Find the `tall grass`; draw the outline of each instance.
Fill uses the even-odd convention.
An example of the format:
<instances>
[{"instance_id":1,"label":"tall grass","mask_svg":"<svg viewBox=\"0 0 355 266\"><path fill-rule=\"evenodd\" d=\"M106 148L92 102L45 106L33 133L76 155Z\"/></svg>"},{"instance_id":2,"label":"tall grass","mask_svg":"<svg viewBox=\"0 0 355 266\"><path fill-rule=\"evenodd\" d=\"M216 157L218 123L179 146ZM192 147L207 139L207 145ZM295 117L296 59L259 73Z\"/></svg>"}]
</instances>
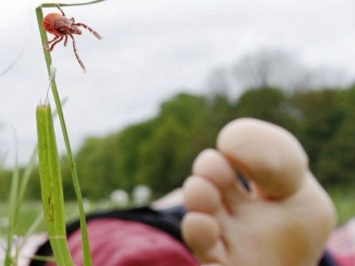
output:
<instances>
[{"instance_id":1,"label":"tall grass","mask_svg":"<svg viewBox=\"0 0 355 266\"><path fill-rule=\"evenodd\" d=\"M51 245L58 264L66 266L73 265L73 263L66 239L64 204L58 152L56 145L56 141L51 110L49 104L45 104L37 107L37 124L39 144L40 172L42 195L42 199L46 223ZM59 94L55 79L55 70L52 64L51 54L47 50L43 49L47 69L51 84L51 88L57 111L65 144L75 190L79 211L80 227L82 236L84 260L84 265L91 266L92 262L83 202L76 165L74 159L63 111ZM58 3L44 3L36 8L37 20L41 38L42 47L46 46L48 42L47 35L42 25L44 17L42 9L48 7L55 7ZM97 0L84 3L64 4L58 4L61 6L86 5L100 2L104 0Z\"/></svg>"},{"instance_id":2,"label":"tall grass","mask_svg":"<svg viewBox=\"0 0 355 266\"><path fill-rule=\"evenodd\" d=\"M53 121L52 112L49 104L46 103L37 107L37 117L38 151L40 168L41 194L47 229L50 243L58 265L74 266L67 240L66 233L66 222L64 208L64 200L62 182L59 157L54 129L54 125Z\"/></svg>"},{"instance_id":3,"label":"tall grass","mask_svg":"<svg viewBox=\"0 0 355 266\"><path fill-rule=\"evenodd\" d=\"M19 168L16 158L16 164L13 172L10 191L8 201L8 211L7 215L8 219L7 232L7 243L5 255L4 265L6 266L17 265L17 261L19 249L18 245L13 245L14 236L18 229L19 221L19 215L23 201L26 188L28 184L31 173L35 165L37 152L37 149L35 149L32 154L30 161L27 166L23 174L21 176ZM31 233L28 230L27 234ZM34 226L30 228L33 230ZM15 247L15 250L12 248Z\"/></svg>"}]
</instances>

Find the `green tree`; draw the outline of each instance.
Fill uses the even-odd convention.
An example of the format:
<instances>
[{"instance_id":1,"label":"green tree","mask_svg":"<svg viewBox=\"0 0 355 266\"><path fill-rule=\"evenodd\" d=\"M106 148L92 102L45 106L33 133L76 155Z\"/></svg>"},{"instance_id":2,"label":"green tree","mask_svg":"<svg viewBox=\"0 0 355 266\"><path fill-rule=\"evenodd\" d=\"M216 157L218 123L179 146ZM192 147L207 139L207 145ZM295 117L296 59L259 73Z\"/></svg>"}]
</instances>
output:
<instances>
[{"instance_id":1,"label":"green tree","mask_svg":"<svg viewBox=\"0 0 355 266\"><path fill-rule=\"evenodd\" d=\"M325 144L323 149L320 150L319 159L316 166L316 170L322 182L328 186L343 186L343 187L354 184L355 180L355 164L354 166L355 158L355 110L355 87L353 86L346 90L339 91L336 98L337 104L341 104L341 108L338 106L338 116L334 118L339 120L333 123L335 127L333 137Z\"/></svg>"},{"instance_id":2,"label":"green tree","mask_svg":"<svg viewBox=\"0 0 355 266\"><path fill-rule=\"evenodd\" d=\"M135 185L140 184L136 177L139 170L140 154L141 146L145 143L155 134L156 122L152 120L148 120L148 121L129 126L121 132L117 134L116 160L115 164L117 175L121 189L132 190ZM112 149L116 147L111 147Z\"/></svg>"},{"instance_id":3,"label":"green tree","mask_svg":"<svg viewBox=\"0 0 355 266\"><path fill-rule=\"evenodd\" d=\"M327 89L314 91L301 91L296 93L293 97L293 101L298 111L298 125L300 129L300 133L298 136L303 144L310 158L311 166L315 172L316 170L315 166L317 163L319 158L319 154L323 153L323 150L337 133L343 122L346 115L346 108L344 102L344 98L342 97L343 91Z\"/></svg>"},{"instance_id":4,"label":"green tree","mask_svg":"<svg viewBox=\"0 0 355 266\"><path fill-rule=\"evenodd\" d=\"M324 184L333 184L339 180L337 173L350 182L354 175L352 166L354 145L351 137L355 131L354 126L355 86L347 90L339 90L299 91L290 95L284 93L281 89L266 87L246 91L236 100L232 101L227 95L222 93L206 96L182 93L175 96L162 103L158 114L149 120L131 125L122 130L101 138L96 137L88 138L78 152L76 158L80 181L84 195L93 198L100 198L105 197L114 189L118 188L130 191L138 184L149 185L157 197L180 185L190 173L193 160L203 149L214 147L217 134L226 123L238 117L253 117L275 123L286 128L296 135L304 145L310 157L311 168ZM67 199L73 197L74 193L69 170L63 157L63 180ZM34 190L32 194L39 193Z\"/></svg>"},{"instance_id":5,"label":"green tree","mask_svg":"<svg viewBox=\"0 0 355 266\"><path fill-rule=\"evenodd\" d=\"M321 182L328 187L333 186L346 186L353 185L355 181L355 164L354 166L355 158L355 128L354 123L355 115L348 121L344 122L337 132L333 139L325 145L321 152L316 166L316 170Z\"/></svg>"},{"instance_id":6,"label":"green tree","mask_svg":"<svg viewBox=\"0 0 355 266\"><path fill-rule=\"evenodd\" d=\"M189 169L186 169L186 164L185 166L179 162L179 155L186 146L187 140L185 130L182 125L178 123L176 119L171 117L164 120L163 124L160 124L156 130L154 135L147 142L143 143L140 148L138 169L136 179L140 183L145 184L152 188L157 195L161 195L182 184L183 178L189 174Z\"/></svg>"},{"instance_id":7,"label":"green tree","mask_svg":"<svg viewBox=\"0 0 355 266\"><path fill-rule=\"evenodd\" d=\"M236 112L238 117L251 117L264 120L269 122L274 123L286 128L291 131L296 131L295 111L293 106L290 103L289 99L282 90L276 88L264 87L249 90L242 94L236 104Z\"/></svg>"},{"instance_id":8,"label":"green tree","mask_svg":"<svg viewBox=\"0 0 355 266\"><path fill-rule=\"evenodd\" d=\"M190 174L193 159L202 148L206 148L210 143L210 135L208 130L204 127L209 116L209 103L206 97L182 93L165 102L161 106L158 116L153 120L155 121L154 134L141 145L138 156L139 160L138 171L136 178L139 182L148 185L152 188L156 195L161 195L176 187L181 186L186 177Z\"/></svg>"},{"instance_id":9,"label":"green tree","mask_svg":"<svg viewBox=\"0 0 355 266\"><path fill-rule=\"evenodd\" d=\"M92 137L87 139L85 143L76 156L76 161L82 192L84 196L88 195L92 198L100 198L109 195L111 191L118 187L117 173L115 173L114 163L115 159L115 149L116 145L115 140L111 135L105 138L98 138ZM69 186L70 184L64 183ZM68 181L67 177L65 180Z\"/></svg>"}]
</instances>

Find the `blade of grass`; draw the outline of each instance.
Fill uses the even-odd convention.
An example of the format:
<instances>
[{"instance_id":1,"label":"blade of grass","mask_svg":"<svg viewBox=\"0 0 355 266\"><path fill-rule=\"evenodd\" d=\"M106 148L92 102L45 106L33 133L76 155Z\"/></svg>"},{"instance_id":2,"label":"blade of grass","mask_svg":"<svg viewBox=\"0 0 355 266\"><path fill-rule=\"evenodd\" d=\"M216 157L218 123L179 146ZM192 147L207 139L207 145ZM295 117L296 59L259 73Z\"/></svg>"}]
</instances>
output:
<instances>
[{"instance_id":1,"label":"blade of grass","mask_svg":"<svg viewBox=\"0 0 355 266\"><path fill-rule=\"evenodd\" d=\"M29 162L26 167L24 172L21 176L17 192L16 213L16 215L15 220L16 224L14 224L14 232L17 226L18 218L20 212L27 186L28 186L29 180L36 163L37 153L37 146L33 151ZM18 244L14 247L16 247L15 253L12 259L16 262L15 265L17 265L18 258L20 249L21 249L21 245ZM37 217L41 219L41 216ZM38 221L37 224L39 223Z\"/></svg>"},{"instance_id":2,"label":"blade of grass","mask_svg":"<svg viewBox=\"0 0 355 266\"><path fill-rule=\"evenodd\" d=\"M19 187L20 177L18 162L17 155L17 143L16 132L14 131L16 150L15 166L13 172L12 176L10 192L9 197L9 202L8 206L9 206L8 218L9 220L7 236L7 244L5 258L5 266L8 266L13 265L14 261L12 257L13 239L13 237L15 233L15 227L17 223L18 213L18 200L17 196Z\"/></svg>"},{"instance_id":3,"label":"blade of grass","mask_svg":"<svg viewBox=\"0 0 355 266\"><path fill-rule=\"evenodd\" d=\"M15 166L12 175L11 185L10 190L8 204L9 208L8 215L8 221L9 221L7 233L7 243L5 256L5 260L4 264L7 266L12 265L17 265L18 254L19 248L18 243L14 240L14 236L16 233L21 206L23 202L25 191L29 181L30 176L35 164L37 152L37 149L34 149L30 161L25 169L24 173L20 177L20 167L18 166L17 151L17 141L15 129L14 131L16 150Z\"/></svg>"},{"instance_id":4,"label":"blade of grass","mask_svg":"<svg viewBox=\"0 0 355 266\"><path fill-rule=\"evenodd\" d=\"M17 195L18 200L17 209L18 207L19 211L23 201L27 186L28 186L29 181L32 172L35 167L37 158L37 147L35 147L30 158L30 160L25 169L24 173L22 174L21 181L18 192L18 197Z\"/></svg>"},{"instance_id":5,"label":"blade of grass","mask_svg":"<svg viewBox=\"0 0 355 266\"><path fill-rule=\"evenodd\" d=\"M38 141L38 152L40 164L40 170L41 192L43 206L46 224L52 249L58 265L69 266L74 265L70 252L66 236L66 224L64 208L64 201L59 158L56 141L53 121L51 109L49 104L38 105L36 112Z\"/></svg>"},{"instance_id":6,"label":"blade of grass","mask_svg":"<svg viewBox=\"0 0 355 266\"><path fill-rule=\"evenodd\" d=\"M9 223L7 233L7 244L4 264L7 266L13 265L17 265L19 247L13 244L15 239L13 238L16 233L16 228L18 224L18 219L26 188L28 184L30 176L35 164L37 152L37 149L34 150L32 154L31 159L24 172L20 178L20 167L18 166L17 151L17 142L16 133L14 129L15 142L16 144L16 151L15 166L12 175L11 186L9 196L9 208L8 217ZM15 248L15 250L12 249Z\"/></svg>"},{"instance_id":7,"label":"blade of grass","mask_svg":"<svg viewBox=\"0 0 355 266\"><path fill-rule=\"evenodd\" d=\"M44 214L43 210L42 210L37 217L30 227L26 232L25 237L24 235L25 240L19 248L21 250L28 240L35 232L37 230L41 223L44 218ZM55 262L55 258L52 256L40 256L34 255L36 256L30 256L31 260L40 261L50 262L51 261Z\"/></svg>"},{"instance_id":8,"label":"blade of grass","mask_svg":"<svg viewBox=\"0 0 355 266\"><path fill-rule=\"evenodd\" d=\"M88 266L92 266L92 261L90 249L89 239L87 229L84 206L78 178L76 166L73 155L70 143L66 125L62 108L60 99L55 80L53 73L52 60L51 56L49 52L43 49L44 54L48 73L51 80L52 87L52 93L55 101L56 107L62 130L64 140L66 148L74 186L79 208L80 226L82 237L84 260L84 265ZM48 41L47 35L42 25L43 19L43 14L42 7L54 7L57 3L44 3L36 8L36 12L39 29L42 42L42 48L46 45ZM96 0L83 3L58 4L64 6L85 5L92 4L104 1L105 0Z\"/></svg>"},{"instance_id":9,"label":"blade of grass","mask_svg":"<svg viewBox=\"0 0 355 266\"><path fill-rule=\"evenodd\" d=\"M67 3L42 3L41 6L42 8L51 7L55 7L56 5L57 4L61 6L71 6L88 5L93 4L105 1L106 0L93 0L95 1L82 2L66 4Z\"/></svg>"},{"instance_id":10,"label":"blade of grass","mask_svg":"<svg viewBox=\"0 0 355 266\"><path fill-rule=\"evenodd\" d=\"M36 229L37 230L41 223L44 217L44 215L43 210L42 210L37 217L33 222L30 227L26 232L25 237L26 238L30 237L31 235L35 233Z\"/></svg>"}]
</instances>

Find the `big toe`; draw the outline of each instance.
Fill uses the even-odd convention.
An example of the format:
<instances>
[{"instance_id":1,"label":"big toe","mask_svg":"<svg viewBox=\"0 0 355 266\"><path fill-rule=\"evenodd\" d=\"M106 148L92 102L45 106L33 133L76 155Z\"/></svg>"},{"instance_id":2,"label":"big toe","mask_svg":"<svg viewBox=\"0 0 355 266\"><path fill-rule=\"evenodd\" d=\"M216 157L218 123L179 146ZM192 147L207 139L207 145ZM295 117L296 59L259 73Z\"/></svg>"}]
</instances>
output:
<instances>
[{"instance_id":1,"label":"big toe","mask_svg":"<svg viewBox=\"0 0 355 266\"><path fill-rule=\"evenodd\" d=\"M255 119L249 118L243 118L232 121L221 130L217 140L217 147L245 177L251 180L256 186L257 191L262 195L268 198L281 198L291 195L299 189L306 175L308 167L308 159L306 154L301 145L293 135L284 129L273 124Z\"/></svg>"}]
</instances>

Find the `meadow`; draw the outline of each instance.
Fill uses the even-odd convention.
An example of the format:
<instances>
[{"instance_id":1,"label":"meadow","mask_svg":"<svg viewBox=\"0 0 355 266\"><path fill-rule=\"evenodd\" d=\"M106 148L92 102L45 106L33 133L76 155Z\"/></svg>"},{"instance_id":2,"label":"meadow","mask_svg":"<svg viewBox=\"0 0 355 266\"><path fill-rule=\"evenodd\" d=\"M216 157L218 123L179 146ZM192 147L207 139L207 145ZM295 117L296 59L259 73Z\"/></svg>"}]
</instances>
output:
<instances>
[{"instance_id":1,"label":"meadow","mask_svg":"<svg viewBox=\"0 0 355 266\"><path fill-rule=\"evenodd\" d=\"M355 194L350 191L344 191L344 189L338 189L334 188L328 191L335 205L337 211L338 219L337 225L340 226L353 217L355 217ZM16 230L16 234L21 235L25 235L27 231L42 211L42 203L39 201L25 201L22 205L20 210L18 226ZM0 202L0 235L4 236L6 234L7 216L8 206L7 202ZM67 221L71 221L78 218L79 214L77 204L76 202L65 202L65 210ZM107 201L99 201L101 202L91 203L88 212L113 208ZM36 229L36 232L44 232L46 230L43 218Z\"/></svg>"},{"instance_id":2,"label":"meadow","mask_svg":"<svg viewBox=\"0 0 355 266\"><path fill-rule=\"evenodd\" d=\"M345 223L350 219L355 216L355 194L354 194L352 189L350 188L346 191L343 189L341 189L334 188L327 192L331 195L331 197L336 207L338 218L338 222L336 224L341 225Z\"/></svg>"}]
</instances>

